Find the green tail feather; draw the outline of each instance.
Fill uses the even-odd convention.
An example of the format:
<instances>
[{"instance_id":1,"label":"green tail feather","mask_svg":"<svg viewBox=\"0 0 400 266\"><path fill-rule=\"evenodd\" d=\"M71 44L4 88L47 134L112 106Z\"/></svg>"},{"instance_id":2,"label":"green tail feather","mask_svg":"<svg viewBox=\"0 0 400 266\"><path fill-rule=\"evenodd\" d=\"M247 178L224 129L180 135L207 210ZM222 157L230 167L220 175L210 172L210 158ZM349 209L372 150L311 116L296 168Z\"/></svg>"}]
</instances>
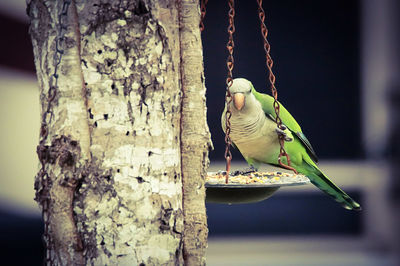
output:
<instances>
[{"instance_id":1,"label":"green tail feather","mask_svg":"<svg viewBox=\"0 0 400 266\"><path fill-rule=\"evenodd\" d=\"M311 183L316 186L324 192L335 199L337 202L341 203L343 207L349 210L354 210L359 211L361 210L361 206L336 185L323 173L317 168L312 167L314 171L304 174L310 179Z\"/></svg>"}]
</instances>

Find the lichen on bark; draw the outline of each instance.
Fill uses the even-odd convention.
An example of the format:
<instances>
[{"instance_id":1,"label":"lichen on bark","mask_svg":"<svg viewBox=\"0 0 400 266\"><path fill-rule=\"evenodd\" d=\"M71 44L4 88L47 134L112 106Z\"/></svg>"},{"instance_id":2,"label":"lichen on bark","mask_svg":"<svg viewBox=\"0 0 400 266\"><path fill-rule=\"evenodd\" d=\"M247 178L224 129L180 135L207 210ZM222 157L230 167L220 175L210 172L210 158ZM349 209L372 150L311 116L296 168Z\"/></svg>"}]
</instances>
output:
<instances>
[{"instance_id":1,"label":"lichen on bark","mask_svg":"<svg viewBox=\"0 0 400 266\"><path fill-rule=\"evenodd\" d=\"M42 136L38 150L42 168L36 179L38 196L49 200L49 245L52 262L57 265L80 264L107 265L178 265L184 263L183 252L184 238L184 219L188 219L188 224L193 224L192 208L185 214L183 210L182 171L186 174L185 180L196 179L196 175L200 176L200 194L194 190L185 190L186 196L193 199L197 197L203 204L197 205L196 217L200 217L203 230L201 235L202 249L196 255L203 264L207 233L204 200L204 175L207 164L207 154L209 135L205 120L204 91L203 77L187 84L188 77L183 70L182 37L178 9L182 6L173 1L152 1L148 0L128 1L94 0L90 1L76 0L70 3L63 39L64 50L58 67L53 61L60 29L60 15L64 2L32 0L28 5L28 13L31 19L30 31L35 55L35 61L40 88L43 115ZM196 94L195 86L201 97L199 107L203 138L195 141L195 146L188 146L194 125L189 123L191 118L182 118L191 91ZM50 86L55 67L59 68L57 87ZM200 149L194 153L180 154L191 147ZM200 169L190 176L186 169L191 167ZM198 25L198 16L193 16L191 23ZM189 266L195 260L185 260ZM193 155L193 159L188 161L184 159ZM201 67L201 55L197 62ZM195 41L200 42L198 33Z\"/></svg>"},{"instance_id":2,"label":"lichen on bark","mask_svg":"<svg viewBox=\"0 0 400 266\"><path fill-rule=\"evenodd\" d=\"M75 209L82 221L78 226L83 235L96 237L90 240L86 250L91 253L90 263L101 264L107 261L112 264L147 264L154 265L169 264L181 261L180 245L183 220L182 213L179 137L180 103L179 85L177 71L178 67L177 62L173 60L171 50L177 39L176 33L168 35L162 20L156 18L156 13L161 11L162 7L150 2L139 1L124 5L125 2L93 5L89 5L85 2L77 2L82 38L82 67L87 89L90 93L88 103L92 116L90 120L92 136L91 141L92 168L79 191L79 202ZM169 21L177 20L176 13L169 11Z\"/></svg>"}]
</instances>

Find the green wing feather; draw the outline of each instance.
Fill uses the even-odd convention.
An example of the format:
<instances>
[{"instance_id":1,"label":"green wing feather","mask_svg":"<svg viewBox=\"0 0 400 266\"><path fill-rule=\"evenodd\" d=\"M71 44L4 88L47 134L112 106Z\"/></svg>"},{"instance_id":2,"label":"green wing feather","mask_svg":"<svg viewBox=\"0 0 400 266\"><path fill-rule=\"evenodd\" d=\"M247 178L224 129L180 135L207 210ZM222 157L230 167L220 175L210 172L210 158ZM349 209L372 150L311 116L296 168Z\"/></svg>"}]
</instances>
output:
<instances>
[{"instance_id":1,"label":"green wing feather","mask_svg":"<svg viewBox=\"0 0 400 266\"><path fill-rule=\"evenodd\" d=\"M280 117L283 124L296 135L298 139L303 143L306 148L307 153L308 153L314 162L318 162L317 156L311 144L302 131L300 126L294 118L286 109L280 102ZM252 92L255 97L261 104L263 110L267 117L272 118L274 121L276 117L275 111L273 107L273 103L274 99L270 96L266 94L258 93L253 87Z\"/></svg>"},{"instance_id":2,"label":"green wing feather","mask_svg":"<svg viewBox=\"0 0 400 266\"><path fill-rule=\"evenodd\" d=\"M354 210L359 211L363 208L355 201L341 189L330 180L315 164L310 158L304 157L304 164L298 168L298 171L306 175L310 179L311 183L316 186L324 192L331 196L345 208L349 210Z\"/></svg>"},{"instance_id":3,"label":"green wing feather","mask_svg":"<svg viewBox=\"0 0 400 266\"><path fill-rule=\"evenodd\" d=\"M318 158L311 144L306 137L300 130L299 132L295 132L296 136L300 139L303 144L305 145L307 153L308 153L314 162L318 162Z\"/></svg>"},{"instance_id":4,"label":"green wing feather","mask_svg":"<svg viewBox=\"0 0 400 266\"><path fill-rule=\"evenodd\" d=\"M317 157L309 141L302 132L301 128L292 115L288 112L284 106L280 104L280 117L283 123L288 129L294 133L295 140L287 144L287 151L293 159L292 162L295 169L309 177L310 181L316 186L342 204L346 209L361 210L360 205L352 199L342 190L337 186L319 169L315 163L317 162ZM276 115L273 106L274 99L270 96L266 94L259 93L253 88L252 92L256 99L259 101L266 116L275 121ZM285 157L281 158L285 164L287 163Z\"/></svg>"}]
</instances>

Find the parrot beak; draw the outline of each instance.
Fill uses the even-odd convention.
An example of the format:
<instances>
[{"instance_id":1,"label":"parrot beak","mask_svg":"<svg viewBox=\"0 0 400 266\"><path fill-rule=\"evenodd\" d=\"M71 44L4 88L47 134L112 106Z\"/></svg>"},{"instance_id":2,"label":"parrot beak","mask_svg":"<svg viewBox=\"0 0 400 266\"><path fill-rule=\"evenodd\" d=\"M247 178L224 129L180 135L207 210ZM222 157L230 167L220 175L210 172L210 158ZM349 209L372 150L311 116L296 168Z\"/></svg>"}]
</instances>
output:
<instances>
[{"instance_id":1,"label":"parrot beak","mask_svg":"<svg viewBox=\"0 0 400 266\"><path fill-rule=\"evenodd\" d=\"M233 100L235 108L240 111L243 107L245 102L245 95L242 93L235 93L233 96Z\"/></svg>"}]
</instances>

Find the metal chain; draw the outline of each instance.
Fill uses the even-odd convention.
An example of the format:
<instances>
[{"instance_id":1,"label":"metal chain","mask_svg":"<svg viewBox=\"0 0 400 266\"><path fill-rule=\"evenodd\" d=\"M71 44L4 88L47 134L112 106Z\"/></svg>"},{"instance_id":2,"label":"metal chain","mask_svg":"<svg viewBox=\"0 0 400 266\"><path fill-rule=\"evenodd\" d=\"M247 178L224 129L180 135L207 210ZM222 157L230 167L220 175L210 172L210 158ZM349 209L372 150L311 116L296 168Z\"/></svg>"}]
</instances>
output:
<instances>
[{"instance_id":1,"label":"metal chain","mask_svg":"<svg viewBox=\"0 0 400 266\"><path fill-rule=\"evenodd\" d=\"M229 18L229 25L227 30L229 34L229 38L226 46L229 54L227 60L227 66L228 72L226 80L226 86L227 84L226 90L225 101L226 105L225 122L225 128L226 126L225 135L225 139L226 147L224 156L226 160L226 184L229 180L229 175L232 157L231 153L230 148L232 141L230 137L231 127L230 119L232 115L230 108L230 106L232 99L230 91L233 81L232 77L232 73L234 66L234 59L233 54L234 48L233 33L235 32L234 19L235 13L234 4L234 0L228 0L229 8L228 16Z\"/></svg>"},{"instance_id":2,"label":"metal chain","mask_svg":"<svg viewBox=\"0 0 400 266\"><path fill-rule=\"evenodd\" d=\"M257 0L258 6L258 13L261 25L261 32L263 39L264 46L264 50L266 55L266 65L268 69L269 73L269 81L271 85L271 89L272 95L274 99L273 106L275 111L276 117L275 121L279 129L283 130L286 128L282 125L282 121L279 115L280 111L280 105L278 101L278 95L277 90L275 86L275 76L272 71L273 61L270 55L270 51L271 47L267 39L268 30L265 24L265 13L262 7L262 0ZM285 140L283 135L279 135L280 151L278 158L278 161L281 166L287 169L291 170L297 174L297 170L290 166L291 164L290 157L285 150L284 145ZM282 162L281 157L285 156L287 160L287 165Z\"/></svg>"},{"instance_id":3,"label":"metal chain","mask_svg":"<svg viewBox=\"0 0 400 266\"><path fill-rule=\"evenodd\" d=\"M64 0L62 9L58 16L58 23L57 36L55 39L55 51L53 58L54 71L49 80L49 88L47 98L48 104L45 112L43 113L42 118L40 134L41 137L38 148L39 159L41 164L41 168L39 172L40 183L42 187L37 189L36 198L40 203L42 207L42 215L44 223L44 233L43 238L46 251L44 265L54 265L53 259L51 256L51 250L53 247L53 242L50 236L50 232L49 224L50 226L49 212L50 198L49 191L51 184L50 180L45 168L46 164L46 156L44 154L46 149L45 144L49 133L48 126L51 122L53 117L52 105L56 97L58 85L58 70L64 51L65 34L67 30L67 17L69 5L71 4L71 0Z\"/></svg>"},{"instance_id":4,"label":"metal chain","mask_svg":"<svg viewBox=\"0 0 400 266\"><path fill-rule=\"evenodd\" d=\"M201 32L204 31L204 18L206 14L206 6L208 2L208 0L201 0L201 6L200 8L201 12L200 29Z\"/></svg>"}]
</instances>

